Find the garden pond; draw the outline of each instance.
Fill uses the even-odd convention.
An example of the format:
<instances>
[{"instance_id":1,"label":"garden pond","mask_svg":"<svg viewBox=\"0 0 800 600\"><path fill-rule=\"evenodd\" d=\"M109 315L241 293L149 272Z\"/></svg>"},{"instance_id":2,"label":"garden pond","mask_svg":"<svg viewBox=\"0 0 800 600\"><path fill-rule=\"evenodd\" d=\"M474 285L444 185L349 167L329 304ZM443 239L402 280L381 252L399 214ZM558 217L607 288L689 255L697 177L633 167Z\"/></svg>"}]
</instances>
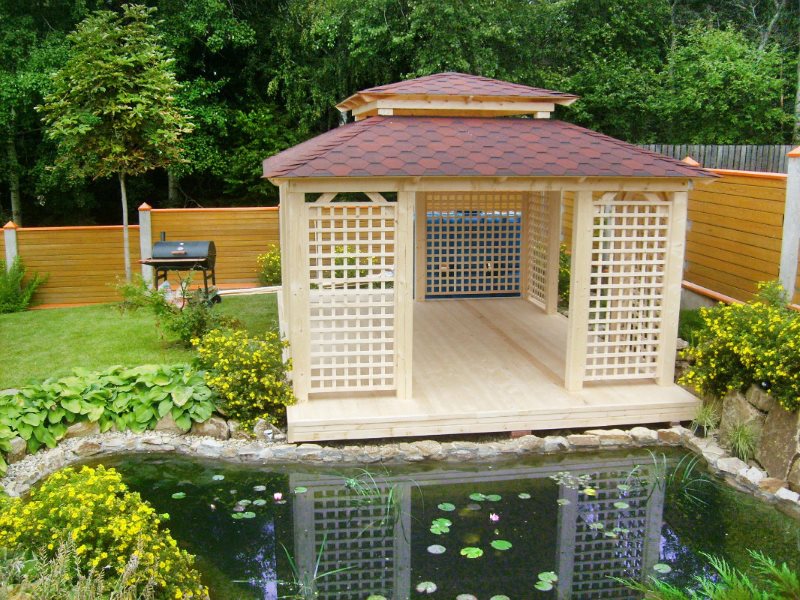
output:
<instances>
[{"instance_id":1,"label":"garden pond","mask_svg":"<svg viewBox=\"0 0 800 600\"><path fill-rule=\"evenodd\" d=\"M360 600L430 598L468 600L556 598L637 598L617 578L657 577L689 588L694 576L712 573L705 553L721 556L737 567L747 569L751 562L747 549L757 550L800 570L800 523L773 508L714 479L688 454L662 450L531 457L511 463L458 464L428 463L410 466L326 467L303 465L250 466L164 454L128 455L95 461L119 470L128 485L170 518L168 526L181 545L196 556L214 599L245 599L310 598Z\"/></svg>"}]
</instances>

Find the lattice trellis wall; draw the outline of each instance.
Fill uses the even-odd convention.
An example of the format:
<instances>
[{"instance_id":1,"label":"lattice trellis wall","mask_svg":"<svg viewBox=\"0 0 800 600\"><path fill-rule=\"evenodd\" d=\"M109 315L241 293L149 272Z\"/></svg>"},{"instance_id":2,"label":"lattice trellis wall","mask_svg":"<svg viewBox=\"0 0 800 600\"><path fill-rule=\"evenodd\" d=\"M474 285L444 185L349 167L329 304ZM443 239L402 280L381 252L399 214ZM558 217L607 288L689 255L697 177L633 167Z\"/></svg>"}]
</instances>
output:
<instances>
[{"instance_id":1,"label":"lattice trellis wall","mask_svg":"<svg viewBox=\"0 0 800 600\"><path fill-rule=\"evenodd\" d=\"M526 225L528 242L527 271L528 282L527 289L528 300L529 299L544 309L546 302L547 271L548 257L547 252L549 245L551 233L549 229L549 207L547 195L543 192L536 192L531 194L527 204ZM552 234L557 236L559 231Z\"/></svg>"},{"instance_id":2,"label":"lattice trellis wall","mask_svg":"<svg viewBox=\"0 0 800 600\"><path fill-rule=\"evenodd\" d=\"M661 340L665 292L665 273L671 217L671 203L658 200L617 200L611 195L606 195L593 203L594 217L590 285L585 381L648 378L656 378Z\"/></svg>"},{"instance_id":3,"label":"lattice trellis wall","mask_svg":"<svg viewBox=\"0 0 800 600\"><path fill-rule=\"evenodd\" d=\"M302 555L297 557L298 563L307 573L325 573L347 568L342 571L317 579L317 588L321 598L333 600L352 600L365 598L371 594L380 594L388 598L405 598L409 592L408 577L410 565L410 512L409 495L400 485L380 484L370 490L375 495L368 498L342 486L325 486L309 484L309 491L295 498L297 513L305 519L303 527L308 529L308 543L297 545ZM389 492L399 507L400 518L392 518ZM314 566L319 555L319 566Z\"/></svg>"},{"instance_id":4,"label":"lattice trellis wall","mask_svg":"<svg viewBox=\"0 0 800 600\"><path fill-rule=\"evenodd\" d=\"M629 588L610 578L646 577L653 564L644 564L657 560L660 538L662 491L654 488L652 496L647 485L633 485L629 491L622 493L616 485L629 482L628 473L616 472L594 473L592 480L596 495L575 494L576 518L573 563L569 598L605 598L626 600L631 597ZM613 505L621 500L628 504L628 508L618 508ZM613 533L619 537L614 538L607 535ZM649 513L653 510L657 511L654 516ZM614 528L619 528L615 534Z\"/></svg>"},{"instance_id":5,"label":"lattice trellis wall","mask_svg":"<svg viewBox=\"0 0 800 600\"><path fill-rule=\"evenodd\" d=\"M431 193L426 195L427 226L426 239L426 297L474 295L511 295L519 293L523 199L521 193Z\"/></svg>"},{"instance_id":6,"label":"lattice trellis wall","mask_svg":"<svg viewBox=\"0 0 800 600\"><path fill-rule=\"evenodd\" d=\"M394 281L396 204L384 201L351 203L326 202L322 200L308 205L309 239L310 368L309 389L311 393L328 392L390 390L395 388L394 357L395 323L395 304Z\"/></svg>"}]
</instances>

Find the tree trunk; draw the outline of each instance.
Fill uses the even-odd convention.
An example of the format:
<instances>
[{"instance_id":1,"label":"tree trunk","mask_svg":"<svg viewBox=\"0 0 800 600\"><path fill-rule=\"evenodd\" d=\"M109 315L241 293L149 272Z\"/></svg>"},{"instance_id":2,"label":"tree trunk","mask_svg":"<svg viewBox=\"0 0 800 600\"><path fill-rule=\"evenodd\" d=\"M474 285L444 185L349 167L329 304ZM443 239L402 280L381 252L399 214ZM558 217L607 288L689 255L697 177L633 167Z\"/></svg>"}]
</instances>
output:
<instances>
[{"instance_id":1,"label":"tree trunk","mask_svg":"<svg viewBox=\"0 0 800 600\"><path fill-rule=\"evenodd\" d=\"M168 184L168 205L171 207L176 207L180 205L179 194L179 179L172 168L167 168Z\"/></svg>"},{"instance_id":2,"label":"tree trunk","mask_svg":"<svg viewBox=\"0 0 800 600\"><path fill-rule=\"evenodd\" d=\"M22 226L22 216L20 190L19 165L14 136L15 132L15 114L12 108L11 117L11 121L6 142L6 153L7 157L11 208L12 212L12 220L18 226Z\"/></svg>"},{"instance_id":3,"label":"tree trunk","mask_svg":"<svg viewBox=\"0 0 800 600\"><path fill-rule=\"evenodd\" d=\"M125 174L121 172L118 175L120 184L122 208L123 220L123 234L124 254L125 274L127 283L132 280L132 276L131 261L129 241L128 214L126 185L125 180Z\"/></svg>"}]
</instances>

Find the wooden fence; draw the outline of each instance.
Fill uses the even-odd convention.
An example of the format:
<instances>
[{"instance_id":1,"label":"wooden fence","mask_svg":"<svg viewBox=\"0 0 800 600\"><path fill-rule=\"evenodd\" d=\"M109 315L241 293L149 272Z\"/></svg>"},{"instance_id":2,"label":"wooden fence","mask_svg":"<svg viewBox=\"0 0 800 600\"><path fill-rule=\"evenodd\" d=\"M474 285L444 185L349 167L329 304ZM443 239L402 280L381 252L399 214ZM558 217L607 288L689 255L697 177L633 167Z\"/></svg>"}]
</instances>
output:
<instances>
[{"instance_id":1,"label":"wooden fence","mask_svg":"<svg viewBox=\"0 0 800 600\"><path fill-rule=\"evenodd\" d=\"M707 168L780 173L787 173L787 154L793 147L788 145L692 145L650 144L639 147L681 160L688 156Z\"/></svg>"},{"instance_id":2,"label":"wooden fence","mask_svg":"<svg viewBox=\"0 0 800 600\"><path fill-rule=\"evenodd\" d=\"M115 287L124 277L122 226L89 226L78 227L8 228L0 238L0 256L5 256L5 239L15 238L18 254L30 271L49 275L47 281L35 295L36 305L84 304L118 301L119 297ZM214 240L217 248L217 284L221 287L246 287L258 284L256 257L278 242L278 208L259 207L214 209L174 209L152 210L148 207L143 211L149 215L149 239L140 244L140 225L130 226L130 247L134 273L139 271L140 248L150 248L163 231L168 240Z\"/></svg>"}]
</instances>

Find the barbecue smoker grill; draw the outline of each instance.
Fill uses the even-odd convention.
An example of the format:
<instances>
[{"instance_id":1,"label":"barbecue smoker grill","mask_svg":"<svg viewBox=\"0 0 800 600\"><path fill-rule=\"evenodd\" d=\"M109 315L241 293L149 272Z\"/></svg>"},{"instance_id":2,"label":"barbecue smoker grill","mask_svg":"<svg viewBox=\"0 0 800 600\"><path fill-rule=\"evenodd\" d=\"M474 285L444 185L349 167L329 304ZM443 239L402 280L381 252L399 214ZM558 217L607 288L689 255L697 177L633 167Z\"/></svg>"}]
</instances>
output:
<instances>
[{"instance_id":1,"label":"barbecue smoker grill","mask_svg":"<svg viewBox=\"0 0 800 600\"><path fill-rule=\"evenodd\" d=\"M167 271L202 271L205 291L207 297L209 292L209 277L212 285L216 285L215 271L216 249L213 241L159 241L152 246L152 258L139 261L143 264L155 268L155 286L158 287L161 281L167 281Z\"/></svg>"}]
</instances>

